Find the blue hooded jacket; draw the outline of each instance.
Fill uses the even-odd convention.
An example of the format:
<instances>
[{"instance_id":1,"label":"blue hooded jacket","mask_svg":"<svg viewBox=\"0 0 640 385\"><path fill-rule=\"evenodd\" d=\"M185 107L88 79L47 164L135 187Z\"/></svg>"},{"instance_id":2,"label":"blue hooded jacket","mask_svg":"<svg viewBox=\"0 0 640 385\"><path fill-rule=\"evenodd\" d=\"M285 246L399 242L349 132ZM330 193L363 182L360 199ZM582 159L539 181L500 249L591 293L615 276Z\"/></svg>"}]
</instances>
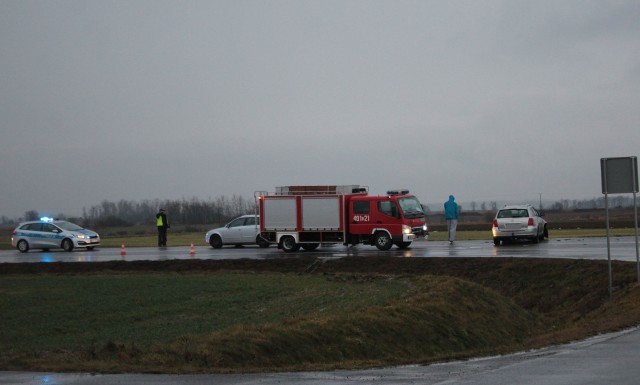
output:
<instances>
[{"instance_id":1,"label":"blue hooded jacket","mask_svg":"<svg viewBox=\"0 0 640 385\"><path fill-rule=\"evenodd\" d=\"M450 195L448 201L444 203L445 215L445 219L458 219L459 212L459 208L456 202L454 201L455 199L453 195Z\"/></svg>"}]
</instances>

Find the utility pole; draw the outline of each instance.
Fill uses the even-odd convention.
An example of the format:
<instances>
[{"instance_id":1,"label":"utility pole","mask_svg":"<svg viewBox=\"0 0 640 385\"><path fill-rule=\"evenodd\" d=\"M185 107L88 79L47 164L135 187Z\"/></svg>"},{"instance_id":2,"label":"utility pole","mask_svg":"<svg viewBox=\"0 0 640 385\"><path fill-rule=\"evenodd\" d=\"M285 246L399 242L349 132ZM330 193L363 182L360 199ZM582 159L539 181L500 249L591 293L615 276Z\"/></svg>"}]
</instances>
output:
<instances>
[{"instance_id":1,"label":"utility pole","mask_svg":"<svg viewBox=\"0 0 640 385\"><path fill-rule=\"evenodd\" d=\"M542 193L539 193L539 210L542 211Z\"/></svg>"}]
</instances>

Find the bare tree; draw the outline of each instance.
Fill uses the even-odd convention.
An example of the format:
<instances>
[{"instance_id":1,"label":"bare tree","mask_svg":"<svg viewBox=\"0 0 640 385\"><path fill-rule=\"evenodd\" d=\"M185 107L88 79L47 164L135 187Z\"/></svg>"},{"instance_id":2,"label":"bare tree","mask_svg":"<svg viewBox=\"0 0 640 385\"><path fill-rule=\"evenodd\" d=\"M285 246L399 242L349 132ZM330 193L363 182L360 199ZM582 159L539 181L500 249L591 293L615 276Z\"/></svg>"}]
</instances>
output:
<instances>
[{"instance_id":1,"label":"bare tree","mask_svg":"<svg viewBox=\"0 0 640 385\"><path fill-rule=\"evenodd\" d=\"M27 221L33 221L39 219L39 217L40 217L38 212L34 210L29 210L24 213L24 220Z\"/></svg>"}]
</instances>

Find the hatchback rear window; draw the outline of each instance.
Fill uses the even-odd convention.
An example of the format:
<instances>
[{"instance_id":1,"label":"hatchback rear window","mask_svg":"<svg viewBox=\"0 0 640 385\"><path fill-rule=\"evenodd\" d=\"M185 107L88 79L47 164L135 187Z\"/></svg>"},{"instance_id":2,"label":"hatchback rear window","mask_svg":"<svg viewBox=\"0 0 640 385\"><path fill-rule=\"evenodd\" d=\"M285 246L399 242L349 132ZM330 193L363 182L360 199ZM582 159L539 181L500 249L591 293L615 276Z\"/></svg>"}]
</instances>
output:
<instances>
[{"instance_id":1,"label":"hatchback rear window","mask_svg":"<svg viewBox=\"0 0 640 385\"><path fill-rule=\"evenodd\" d=\"M505 210L500 210L497 217L500 218L520 218L529 217L529 215L528 210L524 209L507 209Z\"/></svg>"}]
</instances>

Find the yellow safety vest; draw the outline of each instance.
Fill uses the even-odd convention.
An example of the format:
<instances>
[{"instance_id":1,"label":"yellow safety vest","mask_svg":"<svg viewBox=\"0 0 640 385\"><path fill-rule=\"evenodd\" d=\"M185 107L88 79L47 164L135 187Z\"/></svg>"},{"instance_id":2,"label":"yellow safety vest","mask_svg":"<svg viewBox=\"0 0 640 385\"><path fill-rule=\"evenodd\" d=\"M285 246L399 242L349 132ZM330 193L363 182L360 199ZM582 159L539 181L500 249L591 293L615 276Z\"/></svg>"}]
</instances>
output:
<instances>
[{"instance_id":1,"label":"yellow safety vest","mask_svg":"<svg viewBox=\"0 0 640 385\"><path fill-rule=\"evenodd\" d=\"M157 227L162 227L164 226L162 217L161 215L157 217Z\"/></svg>"}]
</instances>

